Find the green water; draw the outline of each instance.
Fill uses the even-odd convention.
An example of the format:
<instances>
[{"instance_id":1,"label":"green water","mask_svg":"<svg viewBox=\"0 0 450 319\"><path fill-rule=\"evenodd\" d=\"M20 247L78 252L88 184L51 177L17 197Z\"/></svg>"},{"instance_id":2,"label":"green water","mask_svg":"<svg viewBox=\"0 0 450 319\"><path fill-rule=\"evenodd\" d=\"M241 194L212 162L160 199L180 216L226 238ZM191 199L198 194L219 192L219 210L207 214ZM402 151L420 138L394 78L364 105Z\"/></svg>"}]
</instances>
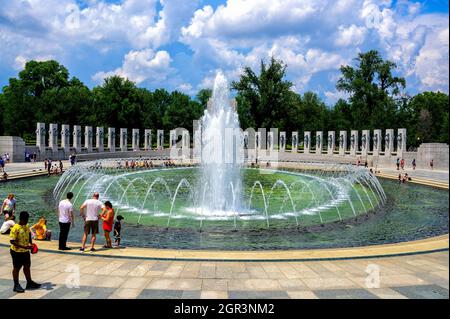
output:
<instances>
[{"instance_id":1,"label":"green water","mask_svg":"<svg viewBox=\"0 0 450 319\"><path fill-rule=\"evenodd\" d=\"M297 227L294 217L278 220L271 220L269 229L264 220L237 221L237 230L234 231L234 220L218 221L204 221L201 233L198 220L194 221L185 218L173 219L170 228L166 230L167 217L157 218L143 214L140 221L141 225L137 225L139 214L123 210L118 212L126 217L123 223L123 244L133 246L188 249L287 249L341 247L379 244L418 239L448 233L448 191L414 184L401 184L388 180L379 180L388 197L388 202L383 208L364 214L355 194L351 201L360 213L356 220L348 203L341 203L340 210L343 221L339 221L335 208L321 212L325 223L322 227L317 215L299 216L298 221L301 226ZM53 230L57 238L58 228L55 202L52 198L52 191L59 177L39 177L4 183L0 184L0 195L4 198L10 191L17 196L17 211L26 210L31 213L30 224L36 222L42 215L48 219L49 228ZM264 175L251 170L246 170L244 180L252 181L257 177L268 192L276 180L280 178L279 173ZM285 194L281 188L274 189L271 215L278 213L285 200ZM189 192L185 189L175 204L176 212L183 212L183 207L191 206ZM172 171L154 172L162 175L172 188L180 179L180 172ZM77 216L76 227L70 231L69 240L80 241L82 233L82 221ZM304 209L310 199L303 193L300 197L292 196L297 209ZM161 198L156 205L158 209L163 210L170 206L169 199ZM82 201L89 195L80 193L74 207L77 212ZM298 177L280 172L284 181L290 182ZM194 184L195 175L193 170L188 170L181 176L191 178ZM126 199L130 202L139 202L140 191ZM255 199L251 206L256 209L261 209L261 199ZM246 185L244 189L244 204L248 198L245 197L250 186ZM285 202L283 210L289 211L289 206ZM358 192L364 192L361 187Z\"/></svg>"},{"instance_id":2,"label":"green water","mask_svg":"<svg viewBox=\"0 0 450 319\"><path fill-rule=\"evenodd\" d=\"M187 169L159 169L128 172L114 170L96 175L94 173L81 178L76 175L61 189L61 200L67 191L72 191L75 195L75 206L80 206L85 199L91 196L94 191L99 191L113 203L117 212L124 216L129 224L198 228L212 227L217 228L236 228L278 226L282 227L295 225L308 226L344 220L367 212L377 207L380 200L375 192L358 184L350 192L350 200L341 201L335 205L329 205L337 196L341 184L329 184L326 175L319 179L295 172L281 171L261 171L257 169L242 169L243 188L237 209L240 213L235 217L231 211L227 218L221 218L203 209L203 185L199 185L197 168ZM109 180L99 183L103 176L120 176L113 181ZM321 206L320 211L313 213L310 209ZM178 184L183 180L188 181L177 189Z\"/></svg>"}]
</instances>

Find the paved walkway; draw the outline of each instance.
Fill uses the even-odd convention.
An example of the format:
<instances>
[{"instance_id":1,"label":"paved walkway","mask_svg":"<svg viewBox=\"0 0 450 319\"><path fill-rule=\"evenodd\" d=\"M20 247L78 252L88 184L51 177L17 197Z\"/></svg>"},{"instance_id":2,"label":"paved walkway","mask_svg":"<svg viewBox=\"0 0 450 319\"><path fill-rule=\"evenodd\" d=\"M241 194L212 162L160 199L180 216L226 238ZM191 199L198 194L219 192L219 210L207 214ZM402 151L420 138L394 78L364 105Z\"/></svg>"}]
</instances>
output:
<instances>
[{"instance_id":1,"label":"paved walkway","mask_svg":"<svg viewBox=\"0 0 450 319\"><path fill-rule=\"evenodd\" d=\"M390 167L376 167L382 173L393 175L397 175L400 173L406 173L413 178L417 178L421 179L432 180L440 182L449 183L449 171L435 170L430 170L420 169L412 170L411 168L407 168L402 171L398 171L394 168ZM17 173L30 172L35 172L40 170L44 171L44 162L37 162L35 163L11 163L6 165L5 170L12 176ZM70 161L62 161L65 168L70 167Z\"/></svg>"},{"instance_id":2,"label":"paved walkway","mask_svg":"<svg viewBox=\"0 0 450 319\"><path fill-rule=\"evenodd\" d=\"M10 163L5 165L5 170L8 174L22 172L29 172L38 171L40 170L45 171L44 164L44 162L29 162L25 163ZM69 161L62 161L65 168L67 168L71 165ZM57 163L58 162L53 162L53 164Z\"/></svg>"},{"instance_id":3,"label":"paved walkway","mask_svg":"<svg viewBox=\"0 0 450 319\"><path fill-rule=\"evenodd\" d=\"M388 168L382 167L377 169L382 173L391 174L395 175L407 173L411 178L416 178L436 181L440 182L449 183L449 171L435 170L415 169L417 170L407 169L398 171L394 168Z\"/></svg>"},{"instance_id":4,"label":"paved walkway","mask_svg":"<svg viewBox=\"0 0 450 319\"><path fill-rule=\"evenodd\" d=\"M160 261L95 257L93 253L87 252L83 255L68 255L40 252L32 257L32 276L37 281L43 283L43 289L16 294L12 291L11 268L11 260L7 247L0 247L0 298L103 298L206 298L210 299L221 298L270 298L295 299L318 298L422 298L449 298L449 251L435 253L398 257L352 260L296 262L206 262ZM373 288L377 283L377 273L379 273L379 288Z\"/></svg>"}]
</instances>

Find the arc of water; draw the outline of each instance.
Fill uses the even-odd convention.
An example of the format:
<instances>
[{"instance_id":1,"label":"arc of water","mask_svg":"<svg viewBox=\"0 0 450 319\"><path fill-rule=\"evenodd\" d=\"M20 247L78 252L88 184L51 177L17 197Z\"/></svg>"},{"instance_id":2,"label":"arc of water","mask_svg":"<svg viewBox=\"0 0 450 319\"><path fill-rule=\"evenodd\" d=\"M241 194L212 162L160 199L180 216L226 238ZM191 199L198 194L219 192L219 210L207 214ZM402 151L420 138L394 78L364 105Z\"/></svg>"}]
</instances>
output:
<instances>
[{"instance_id":1,"label":"arc of water","mask_svg":"<svg viewBox=\"0 0 450 319\"><path fill-rule=\"evenodd\" d=\"M281 180L277 180L274 184L271 189L271 191L268 197L268 207L270 204L270 200L273 193L273 191L277 185L280 185L284 187L290 200L297 226L299 225L297 216L296 211L295 205L292 198L290 191L285 182Z\"/></svg>"},{"instance_id":2,"label":"arc of water","mask_svg":"<svg viewBox=\"0 0 450 319\"><path fill-rule=\"evenodd\" d=\"M367 209L365 204L360 194L359 195L359 191L356 188L354 183L349 180L348 180L344 178L344 179L353 189L362 205L364 212L364 213L367 212Z\"/></svg>"},{"instance_id":3,"label":"arc of water","mask_svg":"<svg viewBox=\"0 0 450 319\"><path fill-rule=\"evenodd\" d=\"M93 178L98 177L95 175L93 175L86 179L86 180L82 185L79 190L73 201L73 203L77 203L76 202L81 192L86 184Z\"/></svg>"},{"instance_id":4,"label":"arc of water","mask_svg":"<svg viewBox=\"0 0 450 319\"><path fill-rule=\"evenodd\" d=\"M362 184L362 183L357 176L355 179L355 181L360 185L369 201L369 202L373 210L374 208L374 206L369 194L367 191L366 187L363 185Z\"/></svg>"},{"instance_id":5,"label":"arc of water","mask_svg":"<svg viewBox=\"0 0 450 319\"><path fill-rule=\"evenodd\" d=\"M64 184L64 188L62 185L60 185L58 190L53 192L54 198L58 199L62 199L62 194L64 194L70 184L70 182L78 176L76 173L72 173L72 174L65 176L63 182L60 184ZM67 171L65 174L68 173Z\"/></svg>"},{"instance_id":6,"label":"arc of water","mask_svg":"<svg viewBox=\"0 0 450 319\"><path fill-rule=\"evenodd\" d=\"M129 189L131 186L134 189L136 189L133 182L135 180L133 180L129 182L124 191L123 191L121 196L118 202L118 205L119 207L122 206L123 200ZM128 206L128 202L127 200L127 204Z\"/></svg>"},{"instance_id":7,"label":"arc of water","mask_svg":"<svg viewBox=\"0 0 450 319\"><path fill-rule=\"evenodd\" d=\"M269 221L268 210L266 199L264 191L262 184L258 181L256 181L253 186L251 190L251 193L249 201L248 208L250 211L251 204L253 197L254 190L256 186L259 186L260 189L263 197L264 207L264 211L265 211L267 227L270 227Z\"/></svg>"},{"instance_id":8,"label":"arc of water","mask_svg":"<svg viewBox=\"0 0 450 319\"><path fill-rule=\"evenodd\" d=\"M148 182L146 181L141 177L138 177L131 180L131 182L133 185L133 189L136 189L134 185L135 185L135 183L139 181L146 185L144 187L148 188L149 186ZM127 192L126 195L126 205L129 206L129 197ZM136 198L137 202L139 198L139 196L137 194L137 192L135 192Z\"/></svg>"},{"instance_id":9,"label":"arc of water","mask_svg":"<svg viewBox=\"0 0 450 319\"><path fill-rule=\"evenodd\" d=\"M327 183L326 182L321 184L326 188L326 190L329 194L333 202L334 200L335 202L335 198ZM342 221L342 219L338 205L334 205L334 207L336 211L340 221ZM320 182L317 180L313 181L316 182Z\"/></svg>"},{"instance_id":10,"label":"arc of water","mask_svg":"<svg viewBox=\"0 0 450 319\"><path fill-rule=\"evenodd\" d=\"M53 195L55 198L59 198L59 193L63 186L64 185L76 174L72 173L74 172L66 171L61 177L55 187L53 191Z\"/></svg>"},{"instance_id":11,"label":"arc of water","mask_svg":"<svg viewBox=\"0 0 450 319\"><path fill-rule=\"evenodd\" d=\"M111 182L110 183L106 189L105 189L104 193L107 194L108 194L109 188L114 184L118 185L121 189L123 193L124 189L123 187L118 181L122 179L126 181L128 185L129 181L130 180L122 176L115 176L111 178L114 180Z\"/></svg>"},{"instance_id":12,"label":"arc of water","mask_svg":"<svg viewBox=\"0 0 450 319\"><path fill-rule=\"evenodd\" d=\"M308 182L301 180L299 180L294 182L290 185L292 186L298 183L302 183L304 186L302 189L305 187L307 187L309 192L311 196L311 200L309 202L307 207L305 208L310 208L312 204L318 204L318 201ZM319 213L320 215L320 212Z\"/></svg>"},{"instance_id":13,"label":"arc of water","mask_svg":"<svg viewBox=\"0 0 450 319\"><path fill-rule=\"evenodd\" d=\"M351 195L350 191L349 194L347 198L347 200L349 204L350 205L352 210L355 217L357 216L356 211L353 204L351 200ZM351 183L347 180L343 178L339 177L336 179L345 182L343 183L347 183L351 186L350 187L354 189L353 184ZM361 201L361 198L360 199Z\"/></svg>"},{"instance_id":14,"label":"arc of water","mask_svg":"<svg viewBox=\"0 0 450 319\"><path fill-rule=\"evenodd\" d=\"M383 189L379 187L379 182L377 185L378 180L374 176L370 176L369 178L368 176L368 180L374 189L375 189L382 204L385 204L385 193L381 190Z\"/></svg>"},{"instance_id":15,"label":"arc of water","mask_svg":"<svg viewBox=\"0 0 450 319\"><path fill-rule=\"evenodd\" d=\"M174 204L179 190L180 188L183 184L187 186L189 189L192 196L192 190L190 186L190 184L184 177L179 183L174 194L172 201L169 215L167 225L167 227L169 227L173 211Z\"/></svg>"},{"instance_id":16,"label":"arc of water","mask_svg":"<svg viewBox=\"0 0 450 319\"><path fill-rule=\"evenodd\" d=\"M149 195L153 189L153 186L157 183L162 183L165 187L167 193L168 193L170 199L172 196L170 189L167 184L167 183L163 178L159 177L157 177L150 185L148 188L141 207L141 212L138 219L138 223L139 225L142 215L142 211L143 211Z\"/></svg>"}]
</instances>

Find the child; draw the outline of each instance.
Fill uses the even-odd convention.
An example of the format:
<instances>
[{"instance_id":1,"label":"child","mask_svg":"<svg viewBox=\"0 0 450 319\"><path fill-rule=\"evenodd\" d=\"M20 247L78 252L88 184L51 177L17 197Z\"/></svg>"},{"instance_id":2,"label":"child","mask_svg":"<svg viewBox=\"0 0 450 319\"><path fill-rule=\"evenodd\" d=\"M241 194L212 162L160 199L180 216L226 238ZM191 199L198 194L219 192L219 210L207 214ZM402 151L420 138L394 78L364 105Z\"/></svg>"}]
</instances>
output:
<instances>
[{"instance_id":1,"label":"child","mask_svg":"<svg viewBox=\"0 0 450 319\"><path fill-rule=\"evenodd\" d=\"M115 223L114 224L114 229L115 243L117 247L120 247L121 235L121 220L125 219L122 217L124 216L118 215Z\"/></svg>"}]
</instances>

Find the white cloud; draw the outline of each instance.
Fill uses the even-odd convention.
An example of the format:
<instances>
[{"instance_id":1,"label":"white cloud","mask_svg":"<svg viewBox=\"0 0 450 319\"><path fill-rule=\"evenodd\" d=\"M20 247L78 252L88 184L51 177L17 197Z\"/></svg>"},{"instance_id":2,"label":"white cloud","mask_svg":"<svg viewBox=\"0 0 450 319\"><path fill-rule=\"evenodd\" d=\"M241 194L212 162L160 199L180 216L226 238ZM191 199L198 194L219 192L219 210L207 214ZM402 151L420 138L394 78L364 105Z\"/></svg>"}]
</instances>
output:
<instances>
[{"instance_id":1,"label":"white cloud","mask_svg":"<svg viewBox=\"0 0 450 319\"><path fill-rule=\"evenodd\" d=\"M111 2L104 0L24 0L20 1L2 1L0 8L0 62L18 71L28 59L54 58L67 65L81 49L86 55L97 54L97 60L117 56L117 52L127 52L120 68L109 67L110 71L99 72L92 77L97 81L110 74L121 74L139 83L150 82L189 92L204 85L209 85L216 69L221 68L230 80L237 79L244 65L258 70L261 59L267 59L272 55L288 64L288 79L294 83L297 90L317 90L317 76L325 83L324 91L332 94L334 84L330 83L328 73L336 74L341 64L350 64L357 53L377 49L385 57L399 64L398 74L417 84L412 90L443 90L448 92L448 40L444 39L448 32L448 14L423 14L422 5L418 2L403 0L314 0L222 0L222 4L214 8L207 4L199 9L200 0L123 0ZM170 46L178 41L189 47L181 53L186 57L192 54L191 70L199 70L194 82L184 71L184 78L172 67L177 64L178 47L173 55ZM110 65L121 65L117 61L112 61Z\"/></svg>"},{"instance_id":2,"label":"white cloud","mask_svg":"<svg viewBox=\"0 0 450 319\"><path fill-rule=\"evenodd\" d=\"M323 0L314 1L298 0L229 0L215 10L210 6L205 6L195 12L189 24L181 29L181 41L190 46L198 61L207 61L227 72L237 72L243 65L258 68L260 59L273 55L278 59L282 59L288 66L288 74L298 90L307 88L314 75L323 71L336 72L341 64L350 64L357 53L377 48L383 56L396 62L399 67L398 74L417 77L426 89L442 89L446 80L448 92L448 76L438 69L448 70L448 62L443 57L448 56L448 43L443 42L433 35L443 31L443 27L448 27L448 16L438 14L427 19L421 12L421 3L401 0L395 2L388 0L383 1L369 0L362 1L350 0L327 1Z\"/></svg>"},{"instance_id":3,"label":"white cloud","mask_svg":"<svg viewBox=\"0 0 450 319\"><path fill-rule=\"evenodd\" d=\"M118 75L128 79L138 84L147 81L154 83L161 82L167 79L167 77L172 71L170 66L171 60L169 53L165 51L159 51L155 53L154 51L150 49L139 51L131 51L127 54L125 56L122 66L112 71L106 72L98 72L93 76L93 80L100 82L107 77Z\"/></svg>"},{"instance_id":4,"label":"white cloud","mask_svg":"<svg viewBox=\"0 0 450 319\"><path fill-rule=\"evenodd\" d=\"M357 46L363 43L366 33L366 28L364 27L359 27L354 24L350 25L352 26L346 27L342 25L338 27L338 34L335 42L337 46L343 46L341 47L353 45Z\"/></svg>"},{"instance_id":5,"label":"white cloud","mask_svg":"<svg viewBox=\"0 0 450 319\"><path fill-rule=\"evenodd\" d=\"M442 28L439 32L428 36L425 44L421 49L415 60L415 74L419 79L422 85L422 89L426 89L439 90L448 92L449 88L449 64L448 60L449 56L449 29L447 25L447 28Z\"/></svg>"}]
</instances>

